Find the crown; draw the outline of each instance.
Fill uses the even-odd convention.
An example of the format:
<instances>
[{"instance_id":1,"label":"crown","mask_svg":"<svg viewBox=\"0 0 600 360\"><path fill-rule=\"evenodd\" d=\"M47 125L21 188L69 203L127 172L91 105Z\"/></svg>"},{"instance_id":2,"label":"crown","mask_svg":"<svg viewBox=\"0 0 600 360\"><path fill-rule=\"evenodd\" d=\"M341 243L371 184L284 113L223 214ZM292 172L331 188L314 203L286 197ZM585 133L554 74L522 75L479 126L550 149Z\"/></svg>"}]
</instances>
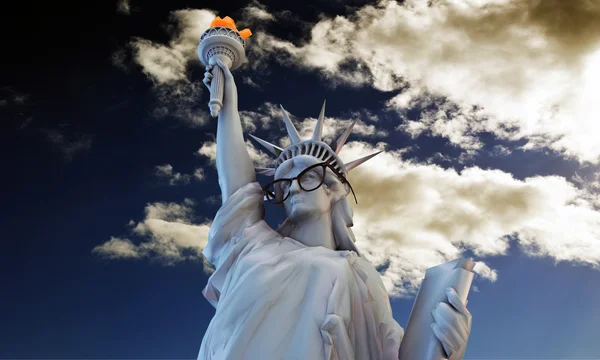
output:
<instances>
[{"instance_id":1,"label":"crown","mask_svg":"<svg viewBox=\"0 0 600 360\"><path fill-rule=\"evenodd\" d=\"M277 167L287 160L299 155L308 155L330 163L334 169L344 176L351 170L357 167L381 152L380 151L344 164L338 155L356 123L355 119L331 146L328 145L322 141L322 133L324 122L324 115L326 102L324 102L311 138L306 140L302 140L297 130L294 126L287 114L284 108L280 105L286 129L291 142L291 145L284 149L259 138L249 134L252 138L274 155L277 156ZM275 174L276 168L255 168L258 173L264 175L271 176Z\"/></svg>"}]
</instances>

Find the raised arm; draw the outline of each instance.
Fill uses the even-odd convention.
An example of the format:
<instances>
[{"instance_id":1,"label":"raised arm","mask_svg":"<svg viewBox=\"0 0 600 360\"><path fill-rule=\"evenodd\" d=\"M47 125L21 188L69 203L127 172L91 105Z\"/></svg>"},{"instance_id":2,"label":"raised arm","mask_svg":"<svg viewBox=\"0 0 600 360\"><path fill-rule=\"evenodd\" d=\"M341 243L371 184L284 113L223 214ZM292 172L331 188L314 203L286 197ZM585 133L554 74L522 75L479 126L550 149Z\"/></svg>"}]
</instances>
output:
<instances>
[{"instance_id":1,"label":"raised arm","mask_svg":"<svg viewBox=\"0 0 600 360\"><path fill-rule=\"evenodd\" d=\"M224 83L223 106L218 116L217 135L216 142L217 146L216 161L219 183L221 190L223 203L237 190L247 184L256 181L255 171L244 141L241 123L238 111L238 105L237 88L233 76L228 68L221 62L217 59L217 65L213 67L212 65L207 66L204 81L205 85L210 88L210 82L212 78L212 71L218 71L218 67L223 71L224 77Z\"/></svg>"}]
</instances>

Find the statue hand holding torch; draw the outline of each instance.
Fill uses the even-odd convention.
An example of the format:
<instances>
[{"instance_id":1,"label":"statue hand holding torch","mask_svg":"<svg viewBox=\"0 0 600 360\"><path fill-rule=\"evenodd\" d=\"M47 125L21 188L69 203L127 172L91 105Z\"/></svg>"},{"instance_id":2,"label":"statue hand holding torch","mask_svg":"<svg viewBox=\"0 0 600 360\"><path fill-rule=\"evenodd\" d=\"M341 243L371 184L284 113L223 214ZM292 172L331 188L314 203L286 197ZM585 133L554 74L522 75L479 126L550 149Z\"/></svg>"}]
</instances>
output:
<instances>
[{"instance_id":1,"label":"statue hand holding torch","mask_svg":"<svg viewBox=\"0 0 600 360\"><path fill-rule=\"evenodd\" d=\"M201 62L209 69L213 68L210 84L210 95L209 108L212 117L217 117L223 105L224 77L223 70L217 65L218 61L229 69L233 70L241 66L245 60L245 40L253 33L248 29L238 31L233 20L229 16L222 19L218 16L211 24L209 28L202 34L198 50L198 56Z\"/></svg>"}]
</instances>

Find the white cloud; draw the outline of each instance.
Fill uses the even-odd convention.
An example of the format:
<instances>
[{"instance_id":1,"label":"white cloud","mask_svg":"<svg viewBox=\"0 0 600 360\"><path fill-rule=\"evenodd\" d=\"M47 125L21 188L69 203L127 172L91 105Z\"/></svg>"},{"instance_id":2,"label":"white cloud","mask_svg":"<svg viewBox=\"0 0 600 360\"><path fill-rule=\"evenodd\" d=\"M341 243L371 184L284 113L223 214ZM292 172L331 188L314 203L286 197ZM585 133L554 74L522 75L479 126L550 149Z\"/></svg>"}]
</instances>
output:
<instances>
[{"instance_id":1,"label":"white cloud","mask_svg":"<svg viewBox=\"0 0 600 360\"><path fill-rule=\"evenodd\" d=\"M128 0L119 0L117 3L117 12L126 15L130 15L131 13L131 8L130 1Z\"/></svg>"},{"instance_id":2,"label":"white cloud","mask_svg":"<svg viewBox=\"0 0 600 360\"><path fill-rule=\"evenodd\" d=\"M243 83L248 85L254 88L259 89L260 89L260 87L251 77L245 76L241 78Z\"/></svg>"},{"instance_id":3,"label":"white cloud","mask_svg":"<svg viewBox=\"0 0 600 360\"><path fill-rule=\"evenodd\" d=\"M587 193L586 200L590 202L595 209L600 209L600 172L597 167L592 168L594 171L591 176L583 177L577 173L571 178L571 181L581 187L586 195Z\"/></svg>"},{"instance_id":4,"label":"white cloud","mask_svg":"<svg viewBox=\"0 0 600 360\"><path fill-rule=\"evenodd\" d=\"M432 165L419 164L403 160L399 152L392 151L382 153L351 172L348 178L357 193L359 204L355 205L354 228L358 246L376 266L388 265L383 274L384 282L391 295L406 296L415 292L427 268L458 257L466 250L473 252L479 262L489 256L505 255L510 245L508 237L516 237L516 242L528 255L549 257L557 261L568 261L600 268L600 215L592 200L596 198L584 189L578 189L564 178L555 176L537 176L518 181L510 174L497 170L484 170L476 167L466 168L461 172ZM352 142L342 150L341 157L346 161L371 153L383 147L383 142L377 148L362 142ZM480 262L476 269L481 277L494 281L499 275L484 262Z\"/></svg>"},{"instance_id":5,"label":"white cloud","mask_svg":"<svg viewBox=\"0 0 600 360\"><path fill-rule=\"evenodd\" d=\"M160 178L166 180L172 186L182 184L189 184L191 177L190 175L178 173L178 172L174 173L172 165L168 164L156 166L156 175Z\"/></svg>"},{"instance_id":6,"label":"white cloud","mask_svg":"<svg viewBox=\"0 0 600 360\"><path fill-rule=\"evenodd\" d=\"M512 152L510 149L505 146L501 145L495 145L492 150L491 154L494 156L506 156L511 154Z\"/></svg>"},{"instance_id":7,"label":"white cloud","mask_svg":"<svg viewBox=\"0 0 600 360\"><path fill-rule=\"evenodd\" d=\"M246 6L243 10L243 14L242 18L246 21L253 20L267 21L271 21L275 20L275 16L268 12L265 6L254 0L250 5Z\"/></svg>"},{"instance_id":8,"label":"white cloud","mask_svg":"<svg viewBox=\"0 0 600 360\"><path fill-rule=\"evenodd\" d=\"M284 65L293 65L301 67L307 67L320 68L323 72L329 85L334 86L341 84L363 85L369 81L369 76L362 64L358 64L350 70L340 71L339 64L346 64L351 59L343 53L350 51L337 40L343 38L345 32L351 32L355 25L340 17L332 21L336 23L319 22L311 31L311 42L300 47L296 46L290 42L280 40L265 32L255 33L252 46L247 48L251 66L258 68L270 57Z\"/></svg>"},{"instance_id":9,"label":"white cloud","mask_svg":"<svg viewBox=\"0 0 600 360\"><path fill-rule=\"evenodd\" d=\"M179 119L191 127L196 127L201 126L208 122L210 118L207 111L208 105L199 101L203 92L203 84L190 82L188 80L168 84L158 85L154 87L154 91L157 101L157 105L151 114L159 118L167 116L172 116Z\"/></svg>"},{"instance_id":10,"label":"white cloud","mask_svg":"<svg viewBox=\"0 0 600 360\"><path fill-rule=\"evenodd\" d=\"M200 148L197 152L198 155L208 158L213 165L216 161L216 142L214 141L207 141L202 144Z\"/></svg>"},{"instance_id":11,"label":"white cloud","mask_svg":"<svg viewBox=\"0 0 600 360\"><path fill-rule=\"evenodd\" d=\"M260 59L276 53L283 63L318 69L329 79L358 86L368 84L385 92L410 86L409 92L400 94L388 104L404 116L407 107L419 106L419 101L431 94L446 101L432 103L442 107L441 112L453 106L451 113L443 114L434 109L404 128L413 135L425 131L449 138L455 145L477 150L481 145L476 137L480 132L489 131L500 137L512 140L528 139L525 149L548 147L583 161L599 162L600 146L595 134L599 131L600 105L595 99L600 87L596 78L600 77L600 3L584 0L561 2L550 0L485 1L481 0L407 0L402 3L384 0L375 5L366 6L349 17L324 18L312 27L310 41L299 45L273 37L267 33L258 33L254 40L255 56Z\"/></svg>"},{"instance_id":12,"label":"white cloud","mask_svg":"<svg viewBox=\"0 0 600 360\"><path fill-rule=\"evenodd\" d=\"M417 121L408 119L396 128L405 132L414 138L419 136L428 131L433 135L446 138L453 144L467 150L478 150L482 148L484 144L478 138L477 133L484 130L481 120L482 114L481 110L459 106L451 102L441 98L432 96L423 92L418 99L412 100L419 103L419 107L423 108L420 118ZM398 108L397 104L405 102L403 100L397 101L398 96L388 101L388 106L404 110L404 108Z\"/></svg>"},{"instance_id":13,"label":"white cloud","mask_svg":"<svg viewBox=\"0 0 600 360\"><path fill-rule=\"evenodd\" d=\"M186 67L189 62L199 62L196 52L200 35L209 27L211 22L216 16L214 12L207 10L193 10L188 9L175 11L170 14L170 19L176 23L176 29L172 40L166 45L153 42L149 40L139 38L134 40L131 44L136 51L136 60L138 64L142 66L144 72L158 84L164 84L177 81L187 80Z\"/></svg>"},{"instance_id":14,"label":"white cloud","mask_svg":"<svg viewBox=\"0 0 600 360\"><path fill-rule=\"evenodd\" d=\"M83 134L76 134L69 136L66 132L55 129L39 129L45 136L47 141L59 149L66 161L71 161L77 153L88 151L91 149L92 139L89 135Z\"/></svg>"},{"instance_id":15,"label":"white cloud","mask_svg":"<svg viewBox=\"0 0 600 360\"><path fill-rule=\"evenodd\" d=\"M482 261L478 261L475 266L473 270L476 273L480 276L494 282L497 280L497 271L493 269L490 268L486 263Z\"/></svg>"},{"instance_id":16,"label":"white cloud","mask_svg":"<svg viewBox=\"0 0 600 360\"><path fill-rule=\"evenodd\" d=\"M164 45L155 43L149 40L143 39L137 39L131 44L136 52L135 61L142 66L142 71L158 84L163 84L186 79L186 65L189 60L180 52L174 49Z\"/></svg>"},{"instance_id":17,"label":"white cloud","mask_svg":"<svg viewBox=\"0 0 600 360\"><path fill-rule=\"evenodd\" d=\"M113 259L139 258L140 254L136 246L128 239L123 239L115 237L111 237L111 239L105 243L101 245L95 247L92 252L105 257Z\"/></svg>"},{"instance_id":18,"label":"white cloud","mask_svg":"<svg viewBox=\"0 0 600 360\"><path fill-rule=\"evenodd\" d=\"M143 71L154 83L158 104L153 114L159 117L170 115L176 117L193 126L203 125L209 118L206 105L198 103L204 88L203 82L191 82L187 75L187 66L191 63L199 63L196 53L199 37L209 26L215 15L212 11L206 10L175 10L169 17L176 25L172 39L167 45L140 38L134 39L130 45L133 50L135 62L141 66Z\"/></svg>"},{"instance_id":19,"label":"white cloud","mask_svg":"<svg viewBox=\"0 0 600 360\"><path fill-rule=\"evenodd\" d=\"M9 106L12 108L17 108L24 109L24 106L32 105L31 98L31 94L23 93L15 90L11 87L7 86L0 86L0 107Z\"/></svg>"},{"instance_id":20,"label":"white cloud","mask_svg":"<svg viewBox=\"0 0 600 360\"><path fill-rule=\"evenodd\" d=\"M148 257L158 259L167 264L171 264L188 259L194 260L202 259L205 271L209 273L213 270L201 253L207 243L210 222L206 222L196 225L194 221L193 201L187 199L182 203L168 203L158 202L147 205L145 209L145 219L139 222L131 224L133 234L143 240L137 245L130 240L112 237L109 241L94 248L93 252L102 256L115 259L138 258L144 258Z\"/></svg>"},{"instance_id":21,"label":"white cloud","mask_svg":"<svg viewBox=\"0 0 600 360\"><path fill-rule=\"evenodd\" d=\"M156 176L163 180L167 181L170 186L183 185L188 185L193 178L197 181L203 181L205 176L204 175L204 169L200 168L196 168L192 174L193 175L178 173L180 172L174 172L172 165L168 164L156 166Z\"/></svg>"},{"instance_id":22,"label":"white cloud","mask_svg":"<svg viewBox=\"0 0 600 360\"><path fill-rule=\"evenodd\" d=\"M440 152L436 152L430 157L425 159L423 163L430 164L438 164L442 163L451 164L457 159L455 159L449 156L445 155Z\"/></svg>"},{"instance_id":23,"label":"white cloud","mask_svg":"<svg viewBox=\"0 0 600 360\"><path fill-rule=\"evenodd\" d=\"M214 205L218 204L222 204L222 198L220 192L219 194L213 195L203 200L204 203Z\"/></svg>"},{"instance_id":24,"label":"white cloud","mask_svg":"<svg viewBox=\"0 0 600 360\"><path fill-rule=\"evenodd\" d=\"M128 54L125 48L118 48L111 56L111 63L117 68L123 71L127 72L130 70L128 64L127 65L128 59Z\"/></svg>"},{"instance_id":25,"label":"white cloud","mask_svg":"<svg viewBox=\"0 0 600 360\"><path fill-rule=\"evenodd\" d=\"M196 168L194 171L193 175L196 180L198 181L202 181L205 179L205 175L204 170L203 168Z\"/></svg>"},{"instance_id":26,"label":"white cloud","mask_svg":"<svg viewBox=\"0 0 600 360\"><path fill-rule=\"evenodd\" d=\"M247 110L239 111L239 113L243 129L245 133L252 133L259 129L269 129L273 121L283 123L281 111L278 106L270 102L266 102L257 109L257 111Z\"/></svg>"},{"instance_id":27,"label":"white cloud","mask_svg":"<svg viewBox=\"0 0 600 360\"><path fill-rule=\"evenodd\" d=\"M323 141L330 144L345 130L349 127L352 121L357 120L357 122L354 126L352 132L353 136L359 135L364 137L379 138L385 137L389 134L385 130L377 129L375 125L366 123L359 116L354 116L350 118L336 118L325 116L323 130ZM317 120L318 113L317 116L304 119L303 121L296 125L300 136L304 139L310 138L312 136ZM353 114L358 115L358 113Z\"/></svg>"}]
</instances>

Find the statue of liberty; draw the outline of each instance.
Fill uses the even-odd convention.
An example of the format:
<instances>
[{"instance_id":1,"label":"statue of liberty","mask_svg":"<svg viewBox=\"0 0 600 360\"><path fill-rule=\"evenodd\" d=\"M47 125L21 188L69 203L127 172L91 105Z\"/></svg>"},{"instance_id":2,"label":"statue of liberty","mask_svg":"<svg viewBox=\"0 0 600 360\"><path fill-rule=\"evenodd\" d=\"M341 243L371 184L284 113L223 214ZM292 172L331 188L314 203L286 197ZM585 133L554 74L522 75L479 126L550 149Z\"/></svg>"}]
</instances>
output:
<instances>
[{"instance_id":1,"label":"statue of liberty","mask_svg":"<svg viewBox=\"0 0 600 360\"><path fill-rule=\"evenodd\" d=\"M198 359L397 359L404 331L393 318L388 295L378 272L361 254L356 247L352 229L352 209L347 197L357 200L347 176L349 172L378 153L345 163L337 156L352 130L352 124L331 147L322 141L325 103L322 107L312 138L303 140L283 108L282 115L291 144L285 149L258 138L253 138L277 157L275 169L254 168L245 145L238 109L238 97L236 85L228 66L218 59L215 66L207 65L204 82L209 88L217 67L223 71L223 102L218 116L216 165L223 202L210 228L208 243L202 254L217 268L209 279L203 294L216 310L202 341ZM440 303L434 311L432 329L449 359L459 359L470 332L471 318L465 306L453 290L448 290L448 303ZM264 200L279 205L285 210L288 219L275 231L264 220ZM273 181L263 185L257 183L255 172L275 177Z\"/></svg>"}]
</instances>

